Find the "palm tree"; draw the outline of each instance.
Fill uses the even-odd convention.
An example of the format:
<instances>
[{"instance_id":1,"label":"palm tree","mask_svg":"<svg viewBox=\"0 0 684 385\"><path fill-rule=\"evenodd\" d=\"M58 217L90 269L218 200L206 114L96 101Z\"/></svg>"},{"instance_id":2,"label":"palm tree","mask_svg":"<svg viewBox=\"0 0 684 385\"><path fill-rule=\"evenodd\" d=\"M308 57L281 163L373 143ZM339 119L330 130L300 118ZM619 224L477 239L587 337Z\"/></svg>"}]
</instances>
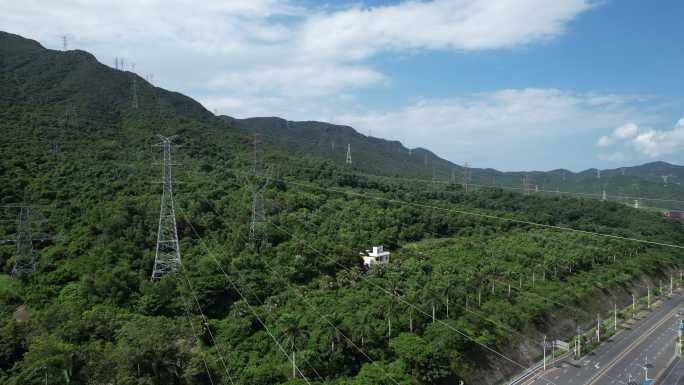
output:
<instances>
[{"instance_id":1,"label":"palm tree","mask_svg":"<svg viewBox=\"0 0 684 385\"><path fill-rule=\"evenodd\" d=\"M427 305L431 307L432 313L432 323L436 322L436 308L439 304L441 300L441 296L438 290L431 285L426 285L423 290L422 297L423 295L423 300Z\"/></svg>"},{"instance_id":2,"label":"palm tree","mask_svg":"<svg viewBox=\"0 0 684 385\"><path fill-rule=\"evenodd\" d=\"M374 320L374 318L371 312L365 309L359 313L357 319L357 324L355 328L356 332L360 338L362 348L365 345L366 339L374 333L374 329L372 324Z\"/></svg>"},{"instance_id":3,"label":"palm tree","mask_svg":"<svg viewBox=\"0 0 684 385\"><path fill-rule=\"evenodd\" d=\"M342 333L340 330L341 324L341 320L337 313L333 313L326 317L325 318L325 324L323 329L327 335L330 341L330 352L331 356L334 352L336 342L340 341Z\"/></svg>"},{"instance_id":4,"label":"palm tree","mask_svg":"<svg viewBox=\"0 0 684 385\"><path fill-rule=\"evenodd\" d=\"M300 325L300 317L293 314L286 313L281 316L278 321L281 341L290 349L292 356L292 377L295 378L297 373L296 358L296 352L295 348L297 339L304 336L304 332Z\"/></svg>"},{"instance_id":5,"label":"palm tree","mask_svg":"<svg viewBox=\"0 0 684 385\"><path fill-rule=\"evenodd\" d=\"M415 306L418 301L418 292L414 286L411 286L407 291L404 296L406 309L408 310L409 318L409 327L410 333L414 331L413 315Z\"/></svg>"}]
</instances>

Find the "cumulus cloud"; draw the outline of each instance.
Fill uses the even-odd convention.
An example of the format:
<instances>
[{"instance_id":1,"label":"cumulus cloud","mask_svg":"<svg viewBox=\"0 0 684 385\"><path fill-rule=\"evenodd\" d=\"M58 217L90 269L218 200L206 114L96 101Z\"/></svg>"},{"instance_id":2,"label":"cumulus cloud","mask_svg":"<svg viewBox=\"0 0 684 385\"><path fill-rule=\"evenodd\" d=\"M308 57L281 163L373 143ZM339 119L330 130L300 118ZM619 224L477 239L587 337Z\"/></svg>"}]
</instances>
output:
<instances>
[{"instance_id":1,"label":"cumulus cloud","mask_svg":"<svg viewBox=\"0 0 684 385\"><path fill-rule=\"evenodd\" d=\"M342 124L350 124L363 132L372 131L375 135L394 139L435 150L439 154L456 161L470 160L494 166L507 162L507 167L515 167L510 162L511 152L526 151L518 167L527 167L533 164L532 156L554 157L554 152L586 151L568 146L598 131L638 117L647 118L638 106L640 98L612 95L601 95L553 89L528 88L524 89L508 89L485 93L478 93L459 98L437 99L423 99L409 106L392 111L364 112L334 116L333 121ZM621 129L619 135L629 135L629 130ZM555 144L547 149L546 144L551 142Z\"/></svg>"},{"instance_id":2,"label":"cumulus cloud","mask_svg":"<svg viewBox=\"0 0 684 385\"><path fill-rule=\"evenodd\" d=\"M631 139L631 143L637 151L648 156L653 158L672 154L676 152L684 150L684 117L676 123L675 127L670 130L660 131L651 129L640 133L635 137Z\"/></svg>"},{"instance_id":3,"label":"cumulus cloud","mask_svg":"<svg viewBox=\"0 0 684 385\"><path fill-rule=\"evenodd\" d=\"M204 101L227 101L231 99L248 99L268 105L281 98L297 98L303 103L323 106L335 100L323 100L360 89L390 84L391 79L370 64L370 58L381 53L415 53L428 50L466 51L509 48L550 40L563 34L570 21L593 6L593 0L568 0L560 2L541 0L461 0L399 1L393 4L372 7L357 5L339 7L307 6L288 0L209 0L196 4L181 0L165 0L98 2L51 1L49 6L38 0L3 2L0 20L3 29L37 39L49 46L58 47L61 34L68 34L72 48L88 49L106 63L113 63L115 56L124 57L128 63L136 62L139 72L154 72L159 85L178 90ZM240 116L254 112L254 107L222 112Z\"/></svg>"},{"instance_id":4,"label":"cumulus cloud","mask_svg":"<svg viewBox=\"0 0 684 385\"><path fill-rule=\"evenodd\" d=\"M602 147L606 147L612 145L617 142L625 140L636 136L638 132L638 127L635 123L630 122L616 128L610 135L600 137L597 143L598 146Z\"/></svg>"},{"instance_id":5,"label":"cumulus cloud","mask_svg":"<svg viewBox=\"0 0 684 385\"><path fill-rule=\"evenodd\" d=\"M660 157L673 154L684 149L684 118L681 118L671 130L658 130L640 127L634 123L627 123L618 127L609 135L603 136L599 138L597 145L601 147L620 146L636 151L637 154L651 158ZM603 155L598 155L601 160Z\"/></svg>"},{"instance_id":6,"label":"cumulus cloud","mask_svg":"<svg viewBox=\"0 0 684 385\"><path fill-rule=\"evenodd\" d=\"M618 152L614 152L605 154L599 154L598 157L601 161L602 160L610 162L621 162L625 160L626 158L624 153L619 151L616 151Z\"/></svg>"}]
</instances>

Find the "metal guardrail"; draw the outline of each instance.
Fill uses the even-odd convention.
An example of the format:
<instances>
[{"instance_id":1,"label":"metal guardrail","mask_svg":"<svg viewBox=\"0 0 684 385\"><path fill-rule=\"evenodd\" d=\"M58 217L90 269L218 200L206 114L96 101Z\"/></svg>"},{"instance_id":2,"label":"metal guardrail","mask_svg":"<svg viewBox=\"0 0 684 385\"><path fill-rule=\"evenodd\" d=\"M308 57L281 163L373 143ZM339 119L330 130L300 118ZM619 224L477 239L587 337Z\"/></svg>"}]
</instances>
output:
<instances>
[{"instance_id":1,"label":"metal guardrail","mask_svg":"<svg viewBox=\"0 0 684 385\"><path fill-rule=\"evenodd\" d=\"M504 385L518 385L530 379L536 373L543 368L543 360L541 360L507 382L504 383ZM552 360L547 360L547 366L552 365L566 358L571 352L566 352Z\"/></svg>"}]
</instances>

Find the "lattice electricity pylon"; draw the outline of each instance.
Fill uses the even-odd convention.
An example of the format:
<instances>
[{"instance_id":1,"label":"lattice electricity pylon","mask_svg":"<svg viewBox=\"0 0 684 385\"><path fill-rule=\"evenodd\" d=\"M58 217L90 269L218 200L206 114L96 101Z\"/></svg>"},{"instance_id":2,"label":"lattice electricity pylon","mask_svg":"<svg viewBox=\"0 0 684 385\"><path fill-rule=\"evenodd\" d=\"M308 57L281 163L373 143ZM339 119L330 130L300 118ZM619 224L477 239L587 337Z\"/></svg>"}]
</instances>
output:
<instances>
[{"instance_id":1,"label":"lattice electricity pylon","mask_svg":"<svg viewBox=\"0 0 684 385\"><path fill-rule=\"evenodd\" d=\"M20 274L35 272L36 259L33 250L33 239L30 220L30 207L25 206L20 208L19 220L16 243L15 263L12 272L12 276L15 277Z\"/></svg>"},{"instance_id":2,"label":"lattice electricity pylon","mask_svg":"<svg viewBox=\"0 0 684 385\"><path fill-rule=\"evenodd\" d=\"M268 183L268 176L260 175L259 162L259 154L258 147L259 141L256 133L253 142L253 162L251 174L252 205L250 225L249 240L254 244L257 251L263 242L267 240L267 227L262 194Z\"/></svg>"},{"instance_id":3,"label":"lattice electricity pylon","mask_svg":"<svg viewBox=\"0 0 684 385\"><path fill-rule=\"evenodd\" d=\"M25 274L29 274L35 272L36 264L36 257L33 248L33 242L38 241L43 241L52 239L49 235L34 235L32 229L33 214L34 212L31 206L25 200L25 203L5 206L3 208L19 209L18 219L13 220L0 219L0 222L17 222L17 229L16 238L12 239L2 239L0 242L6 242L11 241L16 243L15 261L11 273L12 277Z\"/></svg>"},{"instance_id":4,"label":"lattice electricity pylon","mask_svg":"<svg viewBox=\"0 0 684 385\"><path fill-rule=\"evenodd\" d=\"M151 278L152 280L157 279L169 272L175 271L181 264L181 257L179 248L173 191L171 151L172 140L177 136L167 137L159 136L163 141L155 146L162 146L164 157L162 165L163 181L162 179L163 189L161 202L156 251L155 260Z\"/></svg>"}]
</instances>

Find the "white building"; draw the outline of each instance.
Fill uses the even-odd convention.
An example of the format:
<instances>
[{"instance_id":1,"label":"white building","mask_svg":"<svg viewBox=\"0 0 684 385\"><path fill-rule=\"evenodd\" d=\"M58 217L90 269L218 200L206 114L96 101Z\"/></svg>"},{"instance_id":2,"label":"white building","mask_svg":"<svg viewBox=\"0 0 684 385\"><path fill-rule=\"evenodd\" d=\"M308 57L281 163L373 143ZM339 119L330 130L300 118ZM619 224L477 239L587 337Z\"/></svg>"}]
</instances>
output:
<instances>
[{"instance_id":1,"label":"white building","mask_svg":"<svg viewBox=\"0 0 684 385\"><path fill-rule=\"evenodd\" d=\"M374 246L371 251L368 250L364 253L360 253L362 257L364 266L369 268L376 264L388 264L390 259L390 251L385 251L382 245L378 246Z\"/></svg>"}]
</instances>

